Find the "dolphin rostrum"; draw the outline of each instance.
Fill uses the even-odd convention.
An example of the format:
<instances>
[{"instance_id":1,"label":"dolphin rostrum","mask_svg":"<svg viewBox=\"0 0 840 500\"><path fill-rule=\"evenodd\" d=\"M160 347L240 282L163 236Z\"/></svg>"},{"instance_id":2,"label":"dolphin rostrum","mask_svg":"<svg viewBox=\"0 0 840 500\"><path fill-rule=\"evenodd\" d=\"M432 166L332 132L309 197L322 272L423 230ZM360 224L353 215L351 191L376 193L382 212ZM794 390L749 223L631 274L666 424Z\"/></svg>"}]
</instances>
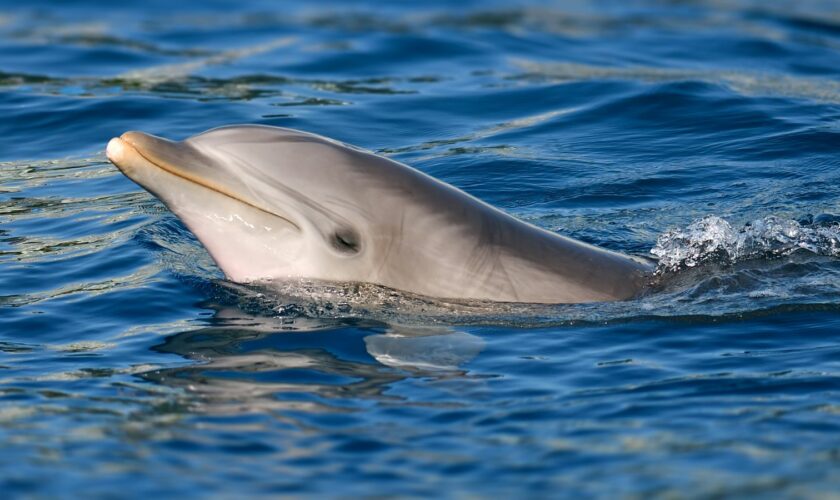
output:
<instances>
[{"instance_id":1,"label":"dolphin rostrum","mask_svg":"<svg viewBox=\"0 0 840 500\"><path fill-rule=\"evenodd\" d=\"M261 280L308 279L338 282L367 282L430 297L535 303L573 303L628 299L640 293L647 284L653 266L645 260L601 249L525 223L453 187L396 161L314 134L278 127L248 125L222 127L176 142L139 132L128 132L108 143L107 156L125 175L160 199L197 237L228 278L239 283Z\"/></svg>"}]
</instances>

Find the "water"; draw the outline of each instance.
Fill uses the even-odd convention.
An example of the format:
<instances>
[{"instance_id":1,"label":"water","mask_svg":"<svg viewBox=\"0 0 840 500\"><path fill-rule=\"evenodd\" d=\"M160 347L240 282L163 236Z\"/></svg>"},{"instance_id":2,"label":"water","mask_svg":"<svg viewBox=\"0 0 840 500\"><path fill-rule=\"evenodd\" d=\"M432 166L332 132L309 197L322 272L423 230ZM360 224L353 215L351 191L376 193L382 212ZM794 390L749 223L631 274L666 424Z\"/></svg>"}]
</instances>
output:
<instances>
[{"instance_id":1,"label":"water","mask_svg":"<svg viewBox=\"0 0 840 500\"><path fill-rule=\"evenodd\" d=\"M840 196L840 11L836 2L586 2L520 4L436 1L419 4L272 2L52 2L0 3L0 487L4 497L303 495L352 496L713 497L835 497L840 488L840 260L838 254ZM199 244L160 203L118 173L101 153L108 138L133 128L178 139L229 123L261 123L309 130L390 155L540 226L616 250L661 259L651 293L630 302L568 306L456 304L370 288L301 283L278 286L242 286L226 282Z\"/></svg>"}]
</instances>

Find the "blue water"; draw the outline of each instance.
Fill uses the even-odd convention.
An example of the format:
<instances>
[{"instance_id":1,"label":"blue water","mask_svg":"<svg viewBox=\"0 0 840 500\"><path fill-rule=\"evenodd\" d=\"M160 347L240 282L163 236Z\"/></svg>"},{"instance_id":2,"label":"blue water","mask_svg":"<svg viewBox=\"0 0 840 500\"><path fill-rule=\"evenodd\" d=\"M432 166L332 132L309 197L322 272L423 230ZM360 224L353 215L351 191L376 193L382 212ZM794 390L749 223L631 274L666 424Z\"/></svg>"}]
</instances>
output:
<instances>
[{"instance_id":1,"label":"blue water","mask_svg":"<svg viewBox=\"0 0 840 500\"><path fill-rule=\"evenodd\" d=\"M840 7L834 1L538 2L527 4L436 1L382 5L375 2L101 1L53 2L0 2L0 490L5 498L287 495L461 497L833 497L840 489ZM261 123L309 130L392 156L540 226L608 248L661 259L652 293L628 302L571 306L457 305L363 287L344 289L324 285L242 286L227 282L198 243L162 204L120 174L102 155L107 139L133 128L176 139L229 123Z\"/></svg>"}]
</instances>

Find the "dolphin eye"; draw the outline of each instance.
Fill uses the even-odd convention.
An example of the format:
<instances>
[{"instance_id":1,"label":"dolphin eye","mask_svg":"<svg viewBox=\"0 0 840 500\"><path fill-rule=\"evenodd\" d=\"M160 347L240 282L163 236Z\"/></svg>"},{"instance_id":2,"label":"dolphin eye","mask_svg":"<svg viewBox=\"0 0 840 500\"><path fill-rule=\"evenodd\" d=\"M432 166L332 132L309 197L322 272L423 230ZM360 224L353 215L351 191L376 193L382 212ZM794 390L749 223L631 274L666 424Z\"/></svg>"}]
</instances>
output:
<instances>
[{"instance_id":1,"label":"dolphin eye","mask_svg":"<svg viewBox=\"0 0 840 500\"><path fill-rule=\"evenodd\" d=\"M342 252L347 253L357 253L360 249L359 241L356 235L352 230L346 229L339 229L332 234L332 243L333 247Z\"/></svg>"}]
</instances>

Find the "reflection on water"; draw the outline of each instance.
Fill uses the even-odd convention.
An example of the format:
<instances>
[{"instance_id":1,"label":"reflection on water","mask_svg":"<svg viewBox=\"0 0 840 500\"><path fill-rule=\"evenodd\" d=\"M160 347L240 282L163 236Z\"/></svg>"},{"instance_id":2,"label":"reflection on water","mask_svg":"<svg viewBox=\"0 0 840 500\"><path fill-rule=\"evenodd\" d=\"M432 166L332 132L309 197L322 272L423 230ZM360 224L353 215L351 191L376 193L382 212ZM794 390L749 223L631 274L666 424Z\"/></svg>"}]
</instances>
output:
<instances>
[{"instance_id":1,"label":"reflection on water","mask_svg":"<svg viewBox=\"0 0 840 500\"><path fill-rule=\"evenodd\" d=\"M147 380L187 391L196 411L216 414L289 410L325 412L348 410L334 405L330 401L360 398L386 401L391 398L386 393L390 385L409 376L449 377L466 375L462 367L482 350L483 340L466 332L418 327L396 327L369 322L298 317L294 318L251 316L238 309L219 308L208 326L174 335L153 349L159 352L177 354L195 362L188 365L153 371L143 375Z\"/></svg>"}]
</instances>

